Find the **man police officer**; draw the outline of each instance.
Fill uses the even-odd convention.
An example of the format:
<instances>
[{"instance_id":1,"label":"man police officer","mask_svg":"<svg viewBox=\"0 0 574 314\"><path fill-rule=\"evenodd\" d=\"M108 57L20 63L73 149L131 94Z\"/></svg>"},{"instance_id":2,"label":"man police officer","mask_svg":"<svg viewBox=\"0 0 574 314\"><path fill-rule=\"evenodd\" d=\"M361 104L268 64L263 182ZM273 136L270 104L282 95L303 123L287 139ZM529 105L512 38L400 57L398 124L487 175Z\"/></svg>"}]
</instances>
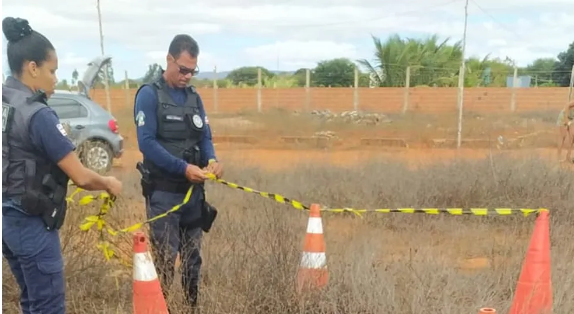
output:
<instances>
[{"instance_id":1,"label":"man police officer","mask_svg":"<svg viewBox=\"0 0 574 314\"><path fill-rule=\"evenodd\" d=\"M188 202L177 211L151 223L151 242L155 265L159 275L165 297L173 280L175 261L178 251L182 265L182 284L187 300L193 308L197 308L199 278L202 261L200 254L202 231L208 232L217 211L206 202L203 182L207 179L206 174L211 172L220 178L223 169L216 159L209 126L201 98L193 86L187 86L193 75L197 73L198 44L191 36L181 34L174 37L170 45L166 60L168 65L160 77L151 83L143 85L136 94L134 113L139 148L143 155L143 163L138 163L137 167L142 175L142 193L146 199L146 210L148 219L163 213L182 203L187 192L192 187L192 194Z\"/></svg>"}]
</instances>

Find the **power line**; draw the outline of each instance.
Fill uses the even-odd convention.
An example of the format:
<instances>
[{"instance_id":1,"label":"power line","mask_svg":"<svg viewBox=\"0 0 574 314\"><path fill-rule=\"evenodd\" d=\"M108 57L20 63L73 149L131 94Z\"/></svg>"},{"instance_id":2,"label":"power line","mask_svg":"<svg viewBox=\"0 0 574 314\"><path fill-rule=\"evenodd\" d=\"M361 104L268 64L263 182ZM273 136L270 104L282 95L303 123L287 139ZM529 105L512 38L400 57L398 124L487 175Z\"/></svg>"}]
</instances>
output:
<instances>
[{"instance_id":1,"label":"power line","mask_svg":"<svg viewBox=\"0 0 574 314\"><path fill-rule=\"evenodd\" d=\"M524 38L513 30L509 28L502 23L498 21L495 17L486 10L479 5L475 0L470 0L481 12L489 17L492 21L505 30L510 33L514 35L520 39L524 40Z\"/></svg>"},{"instance_id":2,"label":"power line","mask_svg":"<svg viewBox=\"0 0 574 314\"><path fill-rule=\"evenodd\" d=\"M458 2L463 0L451 0L443 3L412 10L389 14L368 19L352 20L338 22L326 23L303 24L279 25L265 25L271 27L284 28L282 27L297 28L316 27L344 25L360 23L375 21L397 16L409 15L414 13L418 13L442 7ZM263 25L261 24L255 24L258 25Z\"/></svg>"}]
</instances>

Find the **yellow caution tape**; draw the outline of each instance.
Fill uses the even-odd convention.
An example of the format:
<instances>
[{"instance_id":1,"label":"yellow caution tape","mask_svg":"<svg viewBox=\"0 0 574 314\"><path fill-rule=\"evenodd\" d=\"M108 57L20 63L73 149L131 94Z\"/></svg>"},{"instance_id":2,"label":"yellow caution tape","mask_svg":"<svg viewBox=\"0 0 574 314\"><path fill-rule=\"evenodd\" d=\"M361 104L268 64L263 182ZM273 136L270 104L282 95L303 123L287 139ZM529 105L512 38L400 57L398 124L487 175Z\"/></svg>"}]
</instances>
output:
<instances>
[{"instance_id":1,"label":"yellow caution tape","mask_svg":"<svg viewBox=\"0 0 574 314\"><path fill-rule=\"evenodd\" d=\"M273 200L278 203L285 204L289 205L297 209L302 210L309 210L309 207L305 205L298 201L287 198L279 194L264 192L256 190L255 189L239 185L235 183L229 182L225 180L216 178L215 175L208 174L208 178L216 182L227 186L231 188L241 190L249 193L253 193L266 198Z\"/></svg>"},{"instance_id":2,"label":"yellow caution tape","mask_svg":"<svg viewBox=\"0 0 574 314\"><path fill-rule=\"evenodd\" d=\"M109 248L109 244L106 240L105 242L103 234L106 229L106 223L103 218L112 206L115 200L115 196L110 196L108 193L102 192L98 196L88 195L81 197L78 202L80 206L89 204L96 200L104 200L97 215L86 217L80 227L81 230L86 231L90 229L93 225L97 225L97 229L100 233L100 243L96 246L103 251L106 260L110 260L114 256L114 252ZM65 199L69 203L75 203L73 197L84 190L78 187ZM73 185L70 181L67 185Z\"/></svg>"},{"instance_id":3,"label":"yellow caution tape","mask_svg":"<svg viewBox=\"0 0 574 314\"><path fill-rule=\"evenodd\" d=\"M492 209L484 208L472 208L468 209L458 208L405 208L383 209L366 209L344 208L332 208L322 207L320 211L339 213L347 212L359 215L366 213L410 213L414 214L418 213L429 214L472 215L478 216L497 215L512 215L521 214L525 216L547 210L543 208L535 209L523 208L519 209L505 208L496 208ZM209 179L227 186L231 188L241 190L249 193L253 193L266 198L271 199L278 203L289 205L300 210L310 210L309 206L305 205L298 201L287 198L279 194L259 191L252 188L239 185L238 184L215 178L216 177L210 174Z\"/></svg>"},{"instance_id":4,"label":"yellow caution tape","mask_svg":"<svg viewBox=\"0 0 574 314\"><path fill-rule=\"evenodd\" d=\"M109 242L105 240L104 234L115 236L121 233L130 233L135 231L147 224L162 218L178 210L183 206L188 203L193 191L193 185L187 192L182 203L175 206L166 212L122 229L115 230L108 225L104 219L104 217L115 202L115 198L106 193L101 193L98 197L91 195L83 196L78 202L79 205L87 205L99 199L104 201L98 214L86 217L80 227L81 231L89 231L95 225L100 237L97 247L101 250L108 261L113 258L119 258L111 248ZM483 216L496 215L501 215L505 216L512 215L521 214L526 217L531 214L549 210L542 208L536 209L522 208L518 209L506 208L471 208L467 209L461 208L401 208L379 209L332 208L322 207L320 210L324 212L342 213L346 212L355 214L361 216L365 213L400 213L440 215L438 214ZM208 174L208 179L232 188L255 194L282 204L286 204L300 210L310 210L309 206L305 205L298 201L290 199L278 194L260 191L221 179L217 179L214 174ZM72 198L77 194L84 190L77 188L67 199L68 202L74 202ZM119 259L122 263L128 265L128 263Z\"/></svg>"},{"instance_id":5,"label":"yellow caution tape","mask_svg":"<svg viewBox=\"0 0 574 314\"><path fill-rule=\"evenodd\" d=\"M421 214L437 215L439 214L462 215L487 216L494 215L501 215L505 216L512 215L521 214L525 217L533 213L539 213L543 211L547 211L547 209L541 208L537 209L523 208L516 209L510 208L495 208L491 209L487 208L471 208L467 209L459 208L405 208L383 209L365 209L343 208L338 209L332 208L325 208L321 211L339 213L348 212L360 215L364 213L398 213Z\"/></svg>"},{"instance_id":6,"label":"yellow caution tape","mask_svg":"<svg viewBox=\"0 0 574 314\"><path fill-rule=\"evenodd\" d=\"M122 229L115 230L105 223L104 217L112 206L115 200L105 193L104 197L105 201L102 205L98 214L86 217L80 227L81 231L88 231L95 225L97 226L97 230L100 234L100 240L98 247L103 253L108 262L111 258L117 258L114 251L111 248L109 242L104 240L104 233L107 233L108 235L115 236L121 233L129 233L134 232L143 227L144 225L165 217L170 214L178 210L188 202L193 192L193 187L191 187L186 194L182 203L175 206L169 210L159 215L153 217L142 222L137 223ZM84 205L88 204L96 198L92 197L86 196L80 200L79 204ZM82 200L86 200L83 203ZM124 262L122 263L126 264L128 263Z\"/></svg>"}]
</instances>

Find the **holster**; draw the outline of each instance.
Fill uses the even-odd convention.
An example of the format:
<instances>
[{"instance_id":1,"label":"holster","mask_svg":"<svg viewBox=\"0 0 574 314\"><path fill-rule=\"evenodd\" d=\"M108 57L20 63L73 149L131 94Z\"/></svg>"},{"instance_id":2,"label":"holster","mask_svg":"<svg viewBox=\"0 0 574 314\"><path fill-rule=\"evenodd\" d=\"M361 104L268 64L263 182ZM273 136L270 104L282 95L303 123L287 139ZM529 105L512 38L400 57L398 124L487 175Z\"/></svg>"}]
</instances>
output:
<instances>
[{"instance_id":1,"label":"holster","mask_svg":"<svg viewBox=\"0 0 574 314\"><path fill-rule=\"evenodd\" d=\"M63 224L65 218L67 205L65 201L66 195L66 189L60 185L57 184L52 175L45 175L42 181L42 185L52 191L48 196L53 207L51 210L44 210L42 214L42 218L48 230L60 229Z\"/></svg>"},{"instance_id":2,"label":"holster","mask_svg":"<svg viewBox=\"0 0 574 314\"><path fill-rule=\"evenodd\" d=\"M142 196L147 199L147 198L151 196L155 188L155 186L151 179L149 170L145 169L142 162L138 162L136 165L136 168L141 175L140 183L142 188Z\"/></svg>"},{"instance_id":3,"label":"holster","mask_svg":"<svg viewBox=\"0 0 574 314\"><path fill-rule=\"evenodd\" d=\"M200 166L201 168L201 153L199 147L196 145L186 149L183 153L183 158L186 162L190 164Z\"/></svg>"},{"instance_id":4,"label":"holster","mask_svg":"<svg viewBox=\"0 0 574 314\"><path fill-rule=\"evenodd\" d=\"M201 221L200 226L203 231L207 233L209 232L212 226L212 225L216 218L218 213L217 209L206 201L203 202L203 203L201 215Z\"/></svg>"},{"instance_id":5,"label":"holster","mask_svg":"<svg viewBox=\"0 0 574 314\"><path fill-rule=\"evenodd\" d=\"M190 221L185 213L183 213L180 219L180 226L190 229L201 228L204 232L208 233L210 230L216 218L218 213L217 209L206 201L204 197L201 200L200 209L200 216Z\"/></svg>"},{"instance_id":6,"label":"holster","mask_svg":"<svg viewBox=\"0 0 574 314\"><path fill-rule=\"evenodd\" d=\"M143 178L140 180L140 184L142 188L142 195L145 198L151 197L152 194L154 190L154 184L151 182Z\"/></svg>"},{"instance_id":7,"label":"holster","mask_svg":"<svg viewBox=\"0 0 574 314\"><path fill-rule=\"evenodd\" d=\"M64 221L66 213L66 204L65 200L66 194L66 188L57 184L52 175L48 174L43 177L41 184L43 192L31 188L20 197L22 208L29 214L35 216L40 216L46 226L47 230L55 230L60 229Z\"/></svg>"},{"instance_id":8,"label":"holster","mask_svg":"<svg viewBox=\"0 0 574 314\"><path fill-rule=\"evenodd\" d=\"M46 226L47 230L57 230L61 228L63 224L65 218L66 212L65 205L64 203L63 208L56 208L55 207L53 211L45 211L42 215L42 219L44 223Z\"/></svg>"}]
</instances>

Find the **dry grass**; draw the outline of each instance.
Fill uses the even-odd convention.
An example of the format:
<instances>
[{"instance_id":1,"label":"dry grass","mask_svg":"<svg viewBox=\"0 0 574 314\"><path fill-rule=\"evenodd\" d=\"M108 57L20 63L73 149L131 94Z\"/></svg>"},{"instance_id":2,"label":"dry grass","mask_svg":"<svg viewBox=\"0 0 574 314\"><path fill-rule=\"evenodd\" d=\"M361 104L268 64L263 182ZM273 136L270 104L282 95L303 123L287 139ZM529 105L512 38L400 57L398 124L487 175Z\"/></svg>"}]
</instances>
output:
<instances>
[{"instance_id":1,"label":"dry grass","mask_svg":"<svg viewBox=\"0 0 574 314\"><path fill-rule=\"evenodd\" d=\"M211 232L205 236L203 277L200 299L204 314L229 313L436 313L447 314L476 313L479 307L492 306L504 314L508 309L533 225L534 217L458 217L397 214L371 214L362 219L351 215L323 214L331 282L325 291L299 299L294 295L294 283L308 216L296 210L246 193L209 183L209 198L221 213ZM336 168L311 164L285 173L271 173L228 164L226 176L228 180L267 191L281 193L307 203L318 202L328 206L359 206L364 208L414 206L546 207L551 209L552 258L555 314L574 313L574 301L571 263L574 258L572 236L574 193L574 178L571 172L560 171L540 159L510 160L500 155L477 161L460 161L413 170L398 162L388 161L358 165L353 168ZM79 208L72 205L62 235L66 265L68 309L70 313L131 313L131 270L115 261L106 264L95 248L97 238L94 232L80 233L78 226L84 216L97 211L96 205ZM125 193L118 201L110 220L123 226L143 218L143 206L136 174L123 176ZM3 268L3 312L16 313L19 293L5 262ZM130 259L130 236L115 241L123 258ZM175 284L172 304L182 310L181 295Z\"/></svg>"}]
</instances>

